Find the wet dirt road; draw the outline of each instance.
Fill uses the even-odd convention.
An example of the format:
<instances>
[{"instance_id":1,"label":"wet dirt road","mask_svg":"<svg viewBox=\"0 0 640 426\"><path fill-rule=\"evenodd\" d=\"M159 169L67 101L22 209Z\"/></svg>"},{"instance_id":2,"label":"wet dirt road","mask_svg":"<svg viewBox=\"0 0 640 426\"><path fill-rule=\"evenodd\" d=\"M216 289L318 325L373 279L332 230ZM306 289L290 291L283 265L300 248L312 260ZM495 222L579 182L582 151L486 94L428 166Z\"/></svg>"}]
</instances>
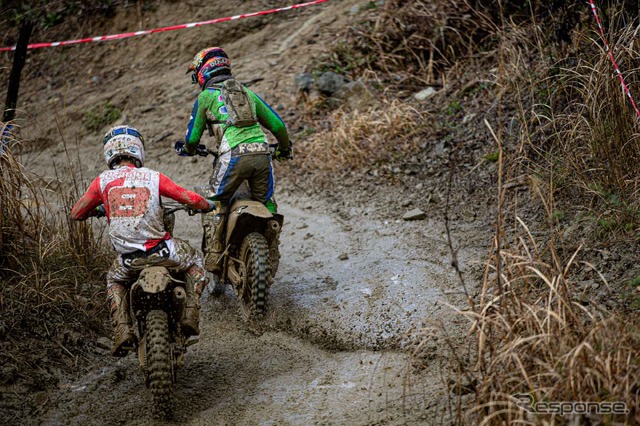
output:
<instances>
[{"instance_id":1,"label":"wet dirt road","mask_svg":"<svg viewBox=\"0 0 640 426\"><path fill-rule=\"evenodd\" d=\"M437 318L457 326L443 303L453 301L445 294L456 287L454 273L447 267L448 259L444 231L436 221L407 222L367 219L366 211L353 211L350 220L335 214L318 214L319 202L308 199L295 199L295 203L280 206L286 220L282 238L282 263L271 293L271 312L263 325L248 325L243 321L231 290L221 297L204 294L201 341L189 350L175 390L175 418L165 422L152 418L151 394L145 387L134 356L116 360L106 355L92 373L75 382L64 383L34 420L36 424L56 425L103 424L301 425L310 424L431 424L441 417L446 398L443 374L437 367L438 348L434 349L434 368L415 370L404 348L420 339L417 330ZM199 217L179 220L174 234L187 237L197 246ZM463 262L468 251L462 250L461 255Z\"/></svg>"}]
</instances>

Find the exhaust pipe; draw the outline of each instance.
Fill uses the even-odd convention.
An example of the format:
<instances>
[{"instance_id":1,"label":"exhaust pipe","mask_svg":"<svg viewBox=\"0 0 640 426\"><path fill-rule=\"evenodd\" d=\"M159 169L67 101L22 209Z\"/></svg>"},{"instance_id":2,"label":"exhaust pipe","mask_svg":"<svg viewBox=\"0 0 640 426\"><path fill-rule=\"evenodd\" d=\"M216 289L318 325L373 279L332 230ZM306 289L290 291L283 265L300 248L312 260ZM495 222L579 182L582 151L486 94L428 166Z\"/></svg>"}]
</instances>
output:
<instances>
[{"instance_id":1,"label":"exhaust pipe","mask_svg":"<svg viewBox=\"0 0 640 426\"><path fill-rule=\"evenodd\" d=\"M280 230L280 226L278 222L275 220L270 220L268 224L267 228L265 232L265 237L266 237L268 241L270 241L276 236L277 236Z\"/></svg>"},{"instance_id":2,"label":"exhaust pipe","mask_svg":"<svg viewBox=\"0 0 640 426\"><path fill-rule=\"evenodd\" d=\"M186 297L186 292L184 288L182 287L175 287L173 290L173 295L174 299L177 303L181 303L185 301Z\"/></svg>"}]
</instances>

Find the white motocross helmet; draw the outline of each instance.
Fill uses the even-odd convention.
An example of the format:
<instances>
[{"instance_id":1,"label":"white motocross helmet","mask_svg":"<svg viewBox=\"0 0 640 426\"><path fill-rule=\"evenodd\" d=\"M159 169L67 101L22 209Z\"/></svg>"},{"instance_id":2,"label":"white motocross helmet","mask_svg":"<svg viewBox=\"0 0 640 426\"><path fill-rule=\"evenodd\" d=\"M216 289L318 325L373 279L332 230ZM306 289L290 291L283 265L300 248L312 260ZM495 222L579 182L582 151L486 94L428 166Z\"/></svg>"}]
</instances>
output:
<instances>
[{"instance_id":1,"label":"white motocross helmet","mask_svg":"<svg viewBox=\"0 0 640 426\"><path fill-rule=\"evenodd\" d=\"M145 150L144 145L144 140L141 134L133 127L126 125L112 127L105 135L103 140L105 160L109 168L113 169L120 159L125 158L132 160L137 167L142 167L144 163Z\"/></svg>"}]
</instances>

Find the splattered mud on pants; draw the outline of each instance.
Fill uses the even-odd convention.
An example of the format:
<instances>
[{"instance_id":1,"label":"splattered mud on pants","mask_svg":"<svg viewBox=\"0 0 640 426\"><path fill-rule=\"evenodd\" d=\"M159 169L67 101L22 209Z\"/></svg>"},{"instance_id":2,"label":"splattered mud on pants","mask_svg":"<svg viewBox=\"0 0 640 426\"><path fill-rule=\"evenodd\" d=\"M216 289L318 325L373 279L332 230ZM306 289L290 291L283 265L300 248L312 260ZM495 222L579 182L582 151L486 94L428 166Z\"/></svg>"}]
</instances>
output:
<instances>
[{"instance_id":1,"label":"splattered mud on pants","mask_svg":"<svg viewBox=\"0 0 640 426\"><path fill-rule=\"evenodd\" d=\"M162 266L167 268L171 272L186 272L187 278L194 281L198 295L208 283L205 274L202 256L197 252L184 240L174 238L166 241L167 246L169 249L169 255L165 257L158 253L155 253L145 257L136 258L131 261L129 266L124 264L124 260L121 254L115 259L107 275L107 296L111 293L110 289L115 286L129 286L137 279L143 269L149 266Z\"/></svg>"}]
</instances>

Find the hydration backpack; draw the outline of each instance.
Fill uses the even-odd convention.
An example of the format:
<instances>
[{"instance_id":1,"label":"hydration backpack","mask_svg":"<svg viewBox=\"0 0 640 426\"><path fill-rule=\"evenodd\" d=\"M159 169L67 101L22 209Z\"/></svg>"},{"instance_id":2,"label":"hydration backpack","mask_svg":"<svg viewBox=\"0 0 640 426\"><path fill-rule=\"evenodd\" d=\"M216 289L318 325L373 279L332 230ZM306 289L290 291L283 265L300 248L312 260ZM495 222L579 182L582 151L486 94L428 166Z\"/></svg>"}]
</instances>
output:
<instances>
[{"instance_id":1,"label":"hydration backpack","mask_svg":"<svg viewBox=\"0 0 640 426\"><path fill-rule=\"evenodd\" d=\"M218 86L221 91L221 95L225 104L228 116L226 122L219 122L216 124L224 124L224 131L230 126L243 127L248 127L258 123L256 112L248 93L241 83L232 78L224 81Z\"/></svg>"}]
</instances>

